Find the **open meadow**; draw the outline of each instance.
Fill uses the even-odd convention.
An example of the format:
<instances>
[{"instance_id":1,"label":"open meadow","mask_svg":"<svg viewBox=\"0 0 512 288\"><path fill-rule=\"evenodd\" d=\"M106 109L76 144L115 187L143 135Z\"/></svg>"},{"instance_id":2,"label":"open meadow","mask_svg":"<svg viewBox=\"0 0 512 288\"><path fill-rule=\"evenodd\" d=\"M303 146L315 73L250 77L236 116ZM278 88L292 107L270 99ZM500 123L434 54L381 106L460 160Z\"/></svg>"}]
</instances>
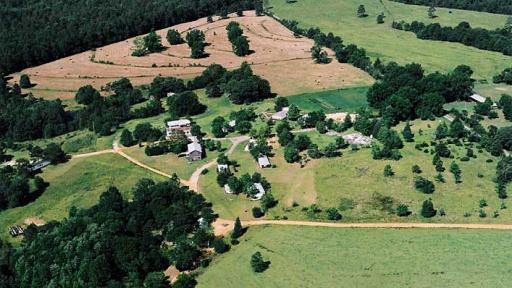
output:
<instances>
[{"instance_id":1,"label":"open meadow","mask_svg":"<svg viewBox=\"0 0 512 288\"><path fill-rule=\"evenodd\" d=\"M318 27L325 33L331 32L343 39L346 45L355 44L365 49L372 58L380 57L384 62L393 61L403 64L414 62L419 63L429 72L438 71L447 72L462 64L469 65L475 72L474 77L478 79L490 79L500 71L510 66L512 57L496 52L485 51L455 43L423 40L417 39L413 33L395 30L391 28L391 22L403 20L407 22L418 21L426 23L436 22L448 26L455 26L464 20L474 27L492 29L504 26L507 16L487 13L452 9L436 8L436 18L432 19L428 18L427 13L428 7L403 4L386 0L379 1L367 0L324 0L320 2L312 0L303 0L290 2L278 0L270 0L268 5L273 13L280 18L298 21L303 28ZM365 18L358 18L356 12L360 4L364 5L369 16ZM376 16L382 12L386 15L385 24L376 24Z\"/></svg>"},{"instance_id":2,"label":"open meadow","mask_svg":"<svg viewBox=\"0 0 512 288\"><path fill-rule=\"evenodd\" d=\"M140 178L148 178L161 181L166 179L143 169L114 153L90 157L73 159L66 163L47 167L40 175L46 182L50 183L42 195L33 202L25 206L11 209L0 212L0 227L7 227L14 224L28 224L39 221L59 220L67 216L71 207L86 208L96 204L101 194L110 186L116 186L128 200L131 196L131 190ZM7 229L3 229L0 234L2 238L7 237Z\"/></svg>"},{"instance_id":3,"label":"open meadow","mask_svg":"<svg viewBox=\"0 0 512 288\"><path fill-rule=\"evenodd\" d=\"M314 203L325 209L331 207L338 208L343 216L343 221L351 222L372 221L397 222L412 221L479 223L506 223L512 221L512 212L508 209L501 209L502 201L496 196L494 179L497 159L476 146L472 147L477 157L466 162L459 159L466 155L466 148L448 145L455 159L442 158L446 170L443 174L446 182L440 183L433 180L437 173L432 162L431 146L426 151L415 149L415 145L423 142L430 144L435 129L441 119L436 121L417 121L411 122L415 140L414 144L405 142L405 147L401 151L403 158L398 161L372 159L371 149L365 148L355 151L350 148L345 149L341 157L312 160L302 169L298 163L290 164L285 162L282 149L275 143L274 156L269 159L276 167L264 169L259 168L248 152L243 151L244 145L240 145L230 158L240 165L235 174L239 176L244 173L260 172L272 185L272 193L279 202L277 206L269 211L268 220L277 216L292 219L326 220L323 212L313 215L306 214L302 209ZM243 219L253 219L251 208L258 205L242 196L228 195L216 184L216 173L209 173L200 179L200 191L213 205L222 218L232 219L239 216ZM422 171L420 175L434 182L436 191L432 194L423 194L414 188L415 175L410 169L415 164L419 165ZM421 203L431 197L436 210L445 210L446 215L427 219L420 216ZM335 136L321 135L317 131L307 133L310 138L322 148L335 140ZM448 171L451 161L456 161L462 171L462 183L456 184L453 175ZM400 217L389 213L391 209L395 209L398 204L407 204L412 214L407 217ZM480 199L485 199L488 205L482 208L487 215L483 219L479 215L479 203ZM396 174L391 177L384 177L383 170L388 163ZM387 199L392 203L387 205L383 199ZM403 124L395 129L401 131ZM493 218L495 211L497 216Z\"/></svg>"},{"instance_id":4,"label":"open meadow","mask_svg":"<svg viewBox=\"0 0 512 288\"><path fill-rule=\"evenodd\" d=\"M512 252L508 248L512 232L491 230L433 229L346 229L281 226L250 227L248 232L243 236L239 245L232 247L231 251L216 258L202 275L198 277L199 287L335 287L506 287L511 280L509 259ZM270 267L263 273L255 273L251 270L250 261L251 255L259 250L265 259L271 262Z\"/></svg>"},{"instance_id":5,"label":"open meadow","mask_svg":"<svg viewBox=\"0 0 512 288\"><path fill-rule=\"evenodd\" d=\"M209 56L201 59L190 59L190 48L185 44L170 46L165 38L168 29L163 29L156 32L162 37L162 44L167 48L163 51L142 57L131 57L134 38L57 60L53 62L26 69L15 75L12 81L17 81L20 73L29 75L36 86L28 90L36 95L50 99L60 98L65 99L72 98L79 87L90 84L97 88L122 77L129 78L134 85L149 84L155 76L171 76L188 79L197 76L209 65L215 63L220 64L229 69L237 68L244 61L251 65L255 73L269 80L273 91L281 95L287 95L346 87L368 85L374 81L367 73L348 64L341 64L335 61L326 65L316 65L311 58L310 49L313 45L313 41L306 38L295 38L293 33L269 16L256 17L253 11L246 11L244 17L237 17L233 15L228 19L217 19L212 23L207 23L206 18L170 27L179 30L183 37L191 29L198 29L205 32L206 40L210 45L205 48ZM245 57L238 57L232 51L231 44L227 38L226 25L231 21L238 21L250 41L250 48L255 52Z\"/></svg>"}]
</instances>

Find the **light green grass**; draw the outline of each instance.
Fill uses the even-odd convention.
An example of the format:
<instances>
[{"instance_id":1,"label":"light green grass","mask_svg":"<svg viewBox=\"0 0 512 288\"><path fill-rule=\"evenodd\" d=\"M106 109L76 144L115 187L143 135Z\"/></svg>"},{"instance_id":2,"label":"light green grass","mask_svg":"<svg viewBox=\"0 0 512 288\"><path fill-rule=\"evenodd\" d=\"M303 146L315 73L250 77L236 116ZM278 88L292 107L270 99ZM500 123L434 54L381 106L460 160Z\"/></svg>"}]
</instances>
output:
<instances>
[{"instance_id":1,"label":"light green grass","mask_svg":"<svg viewBox=\"0 0 512 288\"><path fill-rule=\"evenodd\" d=\"M206 151L206 157L199 161L188 161L186 157L182 156L179 157L172 153L155 156L147 156L145 153L145 148L136 145L132 147L123 149L126 154L149 166L169 174L175 173L182 179L188 180L193 173L193 172L203 165L213 160L219 155L219 151ZM226 140L221 142L223 146L223 152L231 146L231 142Z\"/></svg>"},{"instance_id":2,"label":"light green grass","mask_svg":"<svg viewBox=\"0 0 512 288\"><path fill-rule=\"evenodd\" d=\"M199 287L338 287L481 287L507 287L512 279L509 262L512 252L507 249L512 232L491 230L429 229L422 230L370 229L343 229L300 227L267 226L250 228L238 246L233 247L231 251L216 258L198 279ZM250 265L250 256L259 250L266 260L270 260L271 264L268 270L260 274L252 272Z\"/></svg>"},{"instance_id":3,"label":"light green grass","mask_svg":"<svg viewBox=\"0 0 512 288\"><path fill-rule=\"evenodd\" d=\"M438 8L436 13L439 17L432 20L427 17L427 7L402 4L385 0L380 1L368 0L324 0L320 1L308 0L301 0L291 4L281 0L270 0L271 11L280 18L297 20L304 28L319 26L325 33L330 32L342 37L346 44L356 44L366 49L372 58L380 57L384 62L393 61L403 64L414 62L422 64L429 71L450 71L458 65L463 64L470 65L474 70L476 79L491 79L496 73L511 65L512 57L505 56L500 53L481 50L456 43L423 40L417 39L413 33L395 30L390 27L393 20L432 22L438 22L443 25L454 26L463 21L469 22L472 26L492 29L504 26L507 16L479 12ZM355 15L359 4L364 4L369 17L359 18ZM382 12L386 13L386 24L376 25L376 16Z\"/></svg>"},{"instance_id":4,"label":"light green grass","mask_svg":"<svg viewBox=\"0 0 512 288\"><path fill-rule=\"evenodd\" d=\"M116 186L126 198L130 198L132 186L141 178L149 178L157 180L164 180L164 178L140 168L116 154L105 154L93 157L73 159L66 163L45 168L41 175L50 185L42 195L35 201L25 206L7 210L0 212L0 227L4 227L0 233L0 237L7 237L7 226L17 223L22 224L25 219L32 217L48 220L58 220L67 216L70 207L74 206L81 207L89 207L95 204L99 198L100 194L112 185Z\"/></svg>"},{"instance_id":5,"label":"light green grass","mask_svg":"<svg viewBox=\"0 0 512 288\"><path fill-rule=\"evenodd\" d=\"M512 85L500 84L476 84L474 90L481 95L485 97L491 97L494 101L498 102L503 93L504 94L512 95Z\"/></svg>"},{"instance_id":6,"label":"light green grass","mask_svg":"<svg viewBox=\"0 0 512 288\"><path fill-rule=\"evenodd\" d=\"M322 207L338 207L343 198L351 199L356 203L354 209L342 212L344 221L408 221L506 223L512 221L512 213L511 209L500 210L501 202L495 193L495 184L492 180L495 174L497 159L486 152L479 153L477 147L472 147L477 157L465 163L457 159L465 155L466 151L464 147L449 146L462 171L462 183L455 184L453 176L448 170L452 159L443 159L446 170L443 174L447 183L435 183L436 191L430 195L422 194L414 189L414 174L410 171L413 165L418 164L423 171L422 176L434 181L435 168L432 164L432 155L415 149L414 144L424 142L430 143L437 121L414 121L412 129L415 134L416 143L406 143L405 148L400 151L404 158L399 161L372 160L371 149L362 149L354 152L349 148L344 150L342 156L337 158L325 158L310 161L303 169L297 164L289 164L284 161L282 148L275 149L271 162L278 167L266 169L258 168L248 152L243 152L243 145L237 148L230 159L237 161L241 166L236 174L260 172L272 183L272 191L279 204L266 217L285 216L291 219L304 219L308 216L300 209L315 202ZM244 219L252 219L250 207L257 205L241 196L225 195L222 189L215 182L215 172L202 177L200 183L202 192L222 217L229 218L240 216ZM401 203L407 204L413 213L408 218L401 218L375 207L373 197L375 193L392 197L394 201L394 207ZM436 209L444 208L446 216L437 216L429 220L420 217L421 202L431 197ZM321 147L334 141L335 137L317 135L310 138ZM488 218L478 218L478 201L485 198L490 205L485 208ZM395 176L388 178L383 175L384 166L388 164L392 166ZM491 217L494 211L499 211L500 216L496 218ZM325 214L319 213L319 219L325 219ZM486 159L493 159L493 163L487 163ZM294 202L301 207L291 207ZM466 212L472 215L464 218ZM403 124L397 128L401 132ZM318 132L308 132L310 136ZM421 128L423 135L418 135ZM478 178L479 173L484 177Z\"/></svg>"},{"instance_id":7,"label":"light green grass","mask_svg":"<svg viewBox=\"0 0 512 288\"><path fill-rule=\"evenodd\" d=\"M338 111L351 112L357 111L359 108L367 106L367 101L366 94L368 90L368 87L354 87L356 88L339 89L312 93L308 93L286 97L290 103L298 106L302 111L315 111L322 110L327 113L338 112Z\"/></svg>"}]
</instances>

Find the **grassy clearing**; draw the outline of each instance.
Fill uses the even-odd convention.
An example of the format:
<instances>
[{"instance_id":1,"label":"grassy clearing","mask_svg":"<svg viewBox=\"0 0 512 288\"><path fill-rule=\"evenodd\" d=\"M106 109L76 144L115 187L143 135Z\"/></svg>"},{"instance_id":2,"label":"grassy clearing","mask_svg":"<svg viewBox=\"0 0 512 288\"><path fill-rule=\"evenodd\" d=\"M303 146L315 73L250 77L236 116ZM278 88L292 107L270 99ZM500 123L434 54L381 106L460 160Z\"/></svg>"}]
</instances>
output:
<instances>
[{"instance_id":1,"label":"grassy clearing","mask_svg":"<svg viewBox=\"0 0 512 288\"><path fill-rule=\"evenodd\" d=\"M429 230L413 229L406 230L384 229L341 229L302 227L266 226L250 228L238 246L214 260L202 275L198 277L199 287L386 287L506 287L511 279L507 263L512 254L506 247L512 235L511 231L443 229ZM259 250L271 263L268 270L260 274L252 272L249 262L252 254Z\"/></svg>"},{"instance_id":2,"label":"grassy clearing","mask_svg":"<svg viewBox=\"0 0 512 288\"><path fill-rule=\"evenodd\" d=\"M315 202L322 207L340 207L342 203L353 202L353 208L342 211L344 221L408 221L502 223L512 221L512 213L511 209L500 210L501 203L495 192L495 185L493 181L497 159L473 146L477 158L466 162L457 159L465 155L466 147L449 146L456 159L443 159L446 170L443 174L447 183L435 183L436 191L430 195L422 194L414 189L414 175L410 168L415 164L419 165L424 172L420 175L433 181L437 173L432 163L432 155L415 149L414 144L423 142L430 143L437 121L414 121L412 129L415 134L416 143L405 143L405 147L401 152L404 158L399 161L373 160L370 149L362 149L354 152L350 148L343 151L344 155L338 158L313 160L303 168L296 164L289 164L284 161L282 148L274 149L275 155L270 161L278 167L269 169L259 169L249 154L240 146L230 158L237 161L241 166L237 174L259 171L272 183L272 191L279 203L267 217L285 216L291 219L305 219L309 217L300 209ZM240 216L245 219L252 219L250 208L256 204L239 196L225 195L222 189L215 182L215 172L201 178L201 190L214 205L214 209L223 217L228 218ZM407 204L412 212L408 218L401 218L382 209L375 197L376 193L393 198L393 207L401 203ZM419 214L422 202L431 197L436 209L444 208L446 216L437 216L431 219L423 219ZM452 174L447 171L452 160L456 160L462 171L462 183L456 185ZM334 140L334 136L318 135L310 138L322 147ZM479 199L486 199L489 205L483 209L488 215L485 219L479 216ZM383 171L386 164L391 165L396 176L384 178ZM501 215L497 218L492 217L495 210ZM493 159L492 163L487 163L486 159ZM298 203L300 207L293 207L293 203ZM316 216L321 218L325 215L321 213ZM317 132L308 132L311 136ZM397 128L401 132L402 126ZM422 135L418 134L421 128ZM464 217L467 212L470 216Z\"/></svg>"},{"instance_id":3,"label":"grassy clearing","mask_svg":"<svg viewBox=\"0 0 512 288\"><path fill-rule=\"evenodd\" d=\"M456 43L420 40L412 33L395 30L390 27L392 21L404 20L409 22L415 20L421 21L426 23L435 22L448 26L454 26L463 21L469 22L472 26L491 29L504 26L507 16L486 13L460 10L437 8L437 18L431 20L427 16L427 7L402 4L385 0L380 1L366 0L324 0L320 2L312 0L302 0L292 4L279 0L270 0L271 9L278 17L297 20L303 27L312 27L317 26L325 32L331 32L342 37L346 43L356 44L366 49L373 58L380 57L384 62L393 61L403 64L414 62L422 64L429 71L449 71L461 64L470 65L475 71L475 77L479 79L489 79L498 72L509 66L512 57L505 56L500 53L481 50ZM359 4L364 4L369 17L359 18L355 15ZM376 16L382 12L387 16L385 24L376 24Z\"/></svg>"},{"instance_id":4,"label":"grassy clearing","mask_svg":"<svg viewBox=\"0 0 512 288\"><path fill-rule=\"evenodd\" d=\"M46 168L41 175L50 185L42 195L35 201L25 206L7 210L0 213L0 227L5 227L17 223L22 223L26 218L34 217L46 220L58 220L67 216L69 208L73 206L82 207L89 207L95 204L99 198L100 194L112 185L117 186L126 198L131 197L131 189L140 178L149 178L157 180L164 180L164 178L140 168L116 154L105 154L93 157L73 159L66 163ZM7 229L1 229L0 237L7 237Z\"/></svg>"},{"instance_id":5,"label":"grassy clearing","mask_svg":"<svg viewBox=\"0 0 512 288\"><path fill-rule=\"evenodd\" d=\"M154 156L148 156L144 153L145 148L136 145L132 147L123 149L123 152L143 163L149 166L169 174L175 173L182 179L188 179L196 169L216 158L220 153L216 151L212 152L208 151L206 153L206 157L200 161L189 161L183 156L178 157L177 155L170 153L164 155ZM224 151L231 146L231 141L222 141Z\"/></svg>"},{"instance_id":6,"label":"grassy clearing","mask_svg":"<svg viewBox=\"0 0 512 288\"><path fill-rule=\"evenodd\" d=\"M297 95L287 97L290 103L298 106L301 110L308 111L315 111L322 110L327 113L342 111L347 112L353 112L362 107L367 106L366 94L368 90L368 87L356 87L354 88L339 89L312 93L308 93Z\"/></svg>"},{"instance_id":7,"label":"grassy clearing","mask_svg":"<svg viewBox=\"0 0 512 288\"><path fill-rule=\"evenodd\" d=\"M474 90L481 95L485 97L491 97L494 101L498 101L500 98L502 94L507 94L512 95L512 85L500 84L476 84Z\"/></svg>"}]
</instances>

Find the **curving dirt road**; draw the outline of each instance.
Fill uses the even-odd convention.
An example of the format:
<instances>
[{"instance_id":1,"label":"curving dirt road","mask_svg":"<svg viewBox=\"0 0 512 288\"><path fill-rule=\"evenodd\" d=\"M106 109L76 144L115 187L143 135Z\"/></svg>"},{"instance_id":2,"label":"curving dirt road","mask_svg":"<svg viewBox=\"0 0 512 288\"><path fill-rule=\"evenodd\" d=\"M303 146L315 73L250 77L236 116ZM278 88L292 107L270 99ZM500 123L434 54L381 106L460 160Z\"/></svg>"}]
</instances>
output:
<instances>
[{"instance_id":1,"label":"curving dirt road","mask_svg":"<svg viewBox=\"0 0 512 288\"><path fill-rule=\"evenodd\" d=\"M103 150L94 152L79 154L71 155L71 158L84 158L88 157L101 155L104 154L112 153L116 153L114 149L105 149L107 150Z\"/></svg>"}]
</instances>

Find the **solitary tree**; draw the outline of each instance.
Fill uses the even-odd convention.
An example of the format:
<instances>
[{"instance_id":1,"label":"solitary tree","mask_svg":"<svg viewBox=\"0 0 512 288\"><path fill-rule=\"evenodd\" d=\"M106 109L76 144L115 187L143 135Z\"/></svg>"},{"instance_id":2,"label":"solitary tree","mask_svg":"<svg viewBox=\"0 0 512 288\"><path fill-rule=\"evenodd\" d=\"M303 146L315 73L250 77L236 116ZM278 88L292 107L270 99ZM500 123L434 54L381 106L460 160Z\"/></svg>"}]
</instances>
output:
<instances>
[{"instance_id":1,"label":"solitary tree","mask_svg":"<svg viewBox=\"0 0 512 288\"><path fill-rule=\"evenodd\" d=\"M421 214L423 217L428 218L435 216L437 211L434 208L434 206L431 200L429 199L430 200L425 200L422 205Z\"/></svg>"},{"instance_id":2,"label":"solitary tree","mask_svg":"<svg viewBox=\"0 0 512 288\"><path fill-rule=\"evenodd\" d=\"M32 86L29 76L25 74L23 74L20 76L19 85L21 88L31 88Z\"/></svg>"},{"instance_id":3,"label":"solitary tree","mask_svg":"<svg viewBox=\"0 0 512 288\"><path fill-rule=\"evenodd\" d=\"M450 171L454 176L456 184L457 183L461 183L461 170L457 163L456 162L452 162L450 165Z\"/></svg>"},{"instance_id":4,"label":"solitary tree","mask_svg":"<svg viewBox=\"0 0 512 288\"><path fill-rule=\"evenodd\" d=\"M120 138L120 142L123 146L128 147L129 147L135 144L132 134L128 129L124 129L121 134Z\"/></svg>"},{"instance_id":5,"label":"solitary tree","mask_svg":"<svg viewBox=\"0 0 512 288\"><path fill-rule=\"evenodd\" d=\"M402 132L402 134L406 142L414 142L414 134L412 133L411 126L409 122L406 122L406 124Z\"/></svg>"},{"instance_id":6,"label":"solitary tree","mask_svg":"<svg viewBox=\"0 0 512 288\"><path fill-rule=\"evenodd\" d=\"M269 267L270 263L269 261L264 261L262 256L260 252L258 251L252 255L250 263L252 268L254 272L259 273L264 272Z\"/></svg>"},{"instance_id":7,"label":"solitary tree","mask_svg":"<svg viewBox=\"0 0 512 288\"><path fill-rule=\"evenodd\" d=\"M237 217L235 221L233 230L231 234L231 238L234 239L236 239L243 235L243 229L239 217Z\"/></svg>"},{"instance_id":8,"label":"solitary tree","mask_svg":"<svg viewBox=\"0 0 512 288\"><path fill-rule=\"evenodd\" d=\"M377 24L383 24L384 22L385 16L383 12L377 16L376 20Z\"/></svg>"},{"instance_id":9,"label":"solitary tree","mask_svg":"<svg viewBox=\"0 0 512 288\"><path fill-rule=\"evenodd\" d=\"M386 177L390 177L394 175L394 173L392 169L391 164L390 166L389 164L384 167L384 176Z\"/></svg>"},{"instance_id":10,"label":"solitary tree","mask_svg":"<svg viewBox=\"0 0 512 288\"><path fill-rule=\"evenodd\" d=\"M177 45L183 43L184 41L182 38L180 33L175 29L172 29L168 30L166 38L170 45Z\"/></svg>"},{"instance_id":11,"label":"solitary tree","mask_svg":"<svg viewBox=\"0 0 512 288\"><path fill-rule=\"evenodd\" d=\"M360 4L357 10L357 16L361 18L363 17L367 17L368 15L366 13L365 6L361 4L361 6Z\"/></svg>"},{"instance_id":12,"label":"solitary tree","mask_svg":"<svg viewBox=\"0 0 512 288\"><path fill-rule=\"evenodd\" d=\"M396 209L397 215L401 217L404 217L409 215L410 214L409 207L405 204L399 204Z\"/></svg>"},{"instance_id":13,"label":"solitary tree","mask_svg":"<svg viewBox=\"0 0 512 288\"><path fill-rule=\"evenodd\" d=\"M429 7L428 12L428 17L431 18L436 18L437 16L435 15L436 9L433 5Z\"/></svg>"},{"instance_id":14,"label":"solitary tree","mask_svg":"<svg viewBox=\"0 0 512 288\"><path fill-rule=\"evenodd\" d=\"M161 38L156 32L152 31L143 38L144 42L144 44L148 52L151 53L158 52L164 49L164 47L161 42Z\"/></svg>"}]
</instances>

